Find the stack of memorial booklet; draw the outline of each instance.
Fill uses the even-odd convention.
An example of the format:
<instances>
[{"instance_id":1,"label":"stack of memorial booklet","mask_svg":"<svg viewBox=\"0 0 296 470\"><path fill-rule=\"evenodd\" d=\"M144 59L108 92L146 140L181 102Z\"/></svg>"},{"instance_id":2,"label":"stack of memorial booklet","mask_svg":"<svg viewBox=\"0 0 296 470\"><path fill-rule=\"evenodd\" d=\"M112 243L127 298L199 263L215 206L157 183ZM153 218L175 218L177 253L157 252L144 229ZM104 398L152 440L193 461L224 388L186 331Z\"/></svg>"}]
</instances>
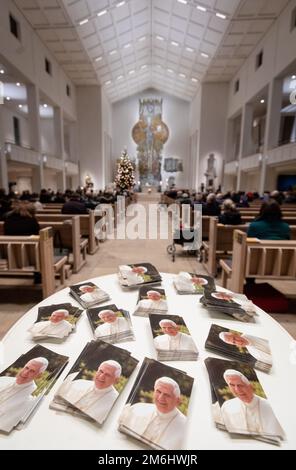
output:
<instances>
[{"instance_id":1,"label":"stack of memorial booklet","mask_svg":"<svg viewBox=\"0 0 296 470\"><path fill-rule=\"evenodd\" d=\"M268 340L223 327L213 324L210 329L209 334L205 343L205 348L232 359L236 359L248 364L257 369L265 372L269 372L272 366L272 358L270 346Z\"/></svg>"},{"instance_id":2,"label":"stack of memorial booklet","mask_svg":"<svg viewBox=\"0 0 296 470\"><path fill-rule=\"evenodd\" d=\"M198 350L194 341L182 317L175 315L167 315L149 314L149 319L155 348L157 352L157 359L160 361L195 361L198 357Z\"/></svg>"},{"instance_id":3,"label":"stack of memorial booklet","mask_svg":"<svg viewBox=\"0 0 296 470\"><path fill-rule=\"evenodd\" d=\"M268 443L280 445L281 440L285 439L285 434L279 422L276 417L254 370L250 365L242 362L224 360L212 358L206 358L205 363L209 375L212 397L212 411L214 422L218 428L229 433L234 437L248 436Z\"/></svg>"},{"instance_id":4,"label":"stack of memorial booklet","mask_svg":"<svg viewBox=\"0 0 296 470\"><path fill-rule=\"evenodd\" d=\"M95 307L87 310L87 314L95 339L99 339L111 343L115 343L134 340L134 336L129 311L118 309L115 303L101 307Z\"/></svg>"},{"instance_id":5,"label":"stack of memorial booklet","mask_svg":"<svg viewBox=\"0 0 296 470\"><path fill-rule=\"evenodd\" d=\"M69 303L64 303L62 304L58 304L40 307L38 309L38 313L36 321L28 330L31 334L33 339L37 341L43 340L58 341L63 341L71 333L75 331L77 322L79 319L83 311Z\"/></svg>"},{"instance_id":6,"label":"stack of memorial booklet","mask_svg":"<svg viewBox=\"0 0 296 470\"><path fill-rule=\"evenodd\" d=\"M210 291L216 290L215 283L213 277L203 275L186 272L181 272L174 278L174 285L179 295L180 294L203 294L206 287Z\"/></svg>"},{"instance_id":7,"label":"stack of memorial booklet","mask_svg":"<svg viewBox=\"0 0 296 470\"><path fill-rule=\"evenodd\" d=\"M122 287L130 287L130 288L140 285L138 284L151 285L160 283L162 279L158 271L152 264L148 263L136 263L138 264L120 265L119 267L118 278L119 276L119 281Z\"/></svg>"},{"instance_id":8,"label":"stack of memorial booklet","mask_svg":"<svg viewBox=\"0 0 296 470\"><path fill-rule=\"evenodd\" d=\"M236 319L245 322L254 321L254 317L256 314L256 307L245 295L241 294L233 293L229 291L225 292L212 291L205 289L204 294L200 299L200 302L208 309L215 311L219 311L226 314L230 315Z\"/></svg>"},{"instance_id":9,"label":"stack of memorial booklet","mask_svg":"<svg viewBox=\"0 0 296 470\"><path fill-rule=\"evenodd\" d=\"M107 343L103 341L93 341L86 344L83 350L75 362L66 378L55 394L54 398L50 405L50 409L66 412L92 421L99 425L103 424L108 416L115 402L124 388L137 365L138 361L132 357L130 352L126 350Z\"/></svg>"},{"instance_id":10,"label":"stack of memorial booklet","mask_svg":"<svg viewBox=\"0 0 296 470\"><path fill-rule=\"evenodd\" d=\"M70 295L82 305L82 307L86 309L106 301L110 299L109 294L107 293L98 286L91 282L87 282L70 286Z\"/></svg>"},{"instance_id":11,"label":"stack of memorial booklet","mask_svg":"<svg viewBox=\"0 0 296 470\"><path fill-rule=\"evenodd\" d=\"M184 448L184 440L186 436L187 424L187 416L194 379L182 371L161 363L152 359L145 358L142 364L139 372L125 406L119 419L119 431L137 439L155 449L160 450L180 450Z\"/></svg>"},{"instance_id":12,"label":"stack of memorial booklet","mask_svg":"<svg viewBox=\"0 0 296 470\"><path fill-rule=\"evenodd\" d=\"M134 315L138 316L147 317L149 313L160 314L166 313L168 310L168 308L165 291L164 289L147 287L148 286L140 286L138 300L135 311L134 310Z\"/></svg>"},{"instance_id":13,"label":"stack of memorial booklet","mask_svg":"<svg viewBox=\"0 0 296 470\"><path fill-rule=\"evenodd\" d=\"M31 349L17 358L12 364L0 373L0 432L6 433L10 433L14 428L21 429L40 403L45 394L49 391L67 364L69 357L58 354L40 345L36 345Z\"/></svg>"}]
</instances>

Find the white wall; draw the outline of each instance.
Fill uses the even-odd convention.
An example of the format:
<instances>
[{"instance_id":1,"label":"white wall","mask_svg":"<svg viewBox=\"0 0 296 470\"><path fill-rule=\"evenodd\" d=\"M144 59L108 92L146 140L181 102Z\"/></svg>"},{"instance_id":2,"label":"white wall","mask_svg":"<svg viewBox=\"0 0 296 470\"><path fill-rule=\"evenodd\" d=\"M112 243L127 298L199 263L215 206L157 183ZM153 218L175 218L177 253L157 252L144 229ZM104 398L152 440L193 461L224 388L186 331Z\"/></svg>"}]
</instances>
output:
<instances>
[{"instance_id":1,"label":"white wall","mask_svg":"<svg viewBox=\"0 0 296 470\"><path fill-rule=\"evenodd\" d=\"M13 118L14 116L19 119L20 129L20 134L21 142L22 146L30 148L30 139L29 132L28 121L25 114L21 112L17 112L5 105L1 105L1 113L2 117L1 120L1 124L2 128L1 133L5 142L10 142L14 143L15 141L14 137Z\"/></svg>"},{"instance_id":2,"label":"white wall","mask_svg":"<svg viewBox=\"0 0 296 470\"><path fill-rule=\"evenodd\" d=\"M77 104L78 126L78 145L80 168L81 184L84 185L86 175L91 176L95 189L101 189L105 187L102 153L102 119L101 114L102 110L101 105L101 91L99 86L77 87ZM115 133L115 139L117 138Z\"/></svg>"},{"instance_id":3,"label":"white wall","mask_svg":"<svg viewBox=\"0 0 296 470\"><path fill-rule=\"evenodd\" d=\"M59 66L51 53L40 40L27 21L16 7L12 1L6 0L1 0L0 31L0 42L1 46L0 57L3 56L5 60L19 71L19 74L23 76L25 80L36 84L42 92L46 94L53 103L63 108L67 115L74 119L76 118L76 105L75 88L70 80ZM19 21L21 32L21 42L10 33L9 20L9 12ZM48 75L45 71L44 61L46 56L49 59L52 65L53 76ZM68 83L71 88L71 99L66 94L66 86Z\"/></svg>"},{"instance_id":4,"label":"white wall","mask_svg":"<svg viewBox=\"0 0 296 470\"><path fill-rule=\"evenodd\" d=\"M200 138L201 116L201 107L202 87L200 87L197 92L190 106L190 144L190 161L191 175L189 181L189 189L198 189L199 161L199 154Z\"/></svg>"},{"instance_id":5,"label":"white wall","mask_svg":"<svg viewBox=\"0 0 296 470\"><path fill-rule=\"evenodd\" d=\"M57 153L55 136L54 131L54 123L53 119L47 118L40 119L41 142L42 153L54 156L56 156L60 157Z\"/></svg>"},{"instance_id":6,"label":"white wall","mask_svg":"<svg viewBox=\"0 0 296 470\"><path fill-rule=\"evenodd\" d=\"M107 185L113 181L113 172L112 149L112 107L104 90L102 89L101 97L102 111L102 146L103 164L103 168L105 185Z\"/></svg>"},{"instance_id":7,"label":"white wall","mask_svg":"<svg viewBox=\"0 0 296 470\"><path fill-rule=\"evenodd\" d=\"M208 155L213 153L215 155L216 165L215 163L217 177L215 180L215 185L216 189L222 182L225 159L226 122L227 112L228 90L229 84L225 83L213 84L215 83L207 83L202 85L201 109L200 128L199 163L198 189L201 183L206 183L205 173L207 168Z\"/></svg>"},{"instance_id":8,"label":"white wall","mask_svg":"<svg viewBox=\"0 0 296 470\"><path fill-rule=\"evenodd\" d=\"M46 168L45 167L43 171L44 181L44 188L49 189L47 188L51 188L54 191L61 190L61 188L58 188L58 173L50 169Z\"/></svg>"},{"instance_id":9,"label":"white wall","mask_svg":"<svg viewBox=\"0 0 296 470\"><path fill-rule=\"evenodd\" d=\"M163 161L165 157L177 157L183 160L183 172L173 173L168 173L162 172L162 178L164 182L169 176L176 176L176 182L177 186L187 186L191 170L189 159L189 118L190 104L187 102L172 96L153 89L148 89L139 94L134 95L123 100L113 104L112 122L113 128L113 164L115 168L116 159L120 158L121 152L125 146L131 158L137 156L137 147L132 138L132 129L139 119L139 99L163 99L162 119L169 128L169 138L162 151Z\"/></svg>"},{"instance_id":10,"label":"white wall","mask_svg":"<svg viewBox=\"0 0 296 470\"><path fill-rule=\"evenodd\" d=\"M253 52L244 63L238 72L230 83L228 111L228 117L231 117L241 109L243 105L254 97L277 76L285 70L296 59L296 28L291 33L291 15L292 11L296 6L296 0L291 0L280 16L257 46ZM264 53L263 64L257 71L255 65L256 55L263 49ZM240 89L238 93L234 93L235 82L240 79Z\"/></svg>"}]
</instances>

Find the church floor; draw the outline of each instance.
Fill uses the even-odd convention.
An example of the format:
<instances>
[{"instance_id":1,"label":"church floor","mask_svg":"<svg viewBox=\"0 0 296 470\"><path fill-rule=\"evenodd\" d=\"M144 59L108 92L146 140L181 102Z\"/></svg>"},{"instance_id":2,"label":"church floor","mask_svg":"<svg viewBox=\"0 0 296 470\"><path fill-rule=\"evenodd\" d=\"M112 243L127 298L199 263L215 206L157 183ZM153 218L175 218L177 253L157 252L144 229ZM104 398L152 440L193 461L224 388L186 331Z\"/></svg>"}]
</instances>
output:
<instances>
[{"instance_id":1,"label":"church floor","mask_svg":"<svg viewBox=\"0 0 296 470\"><path fill-rule=\"evenodd\" d=\"M182 247L177 247L177 253L176 260L173 264L170 257L167 253L166 248L171 240L146 240L107 240L100 244L100 248L94 256L87 255L87 263L78 274L72 274L71 278L68 280L67 285L78 283L87 279L109 274L116 273L119 264L124 264L140 262L150 262L156 266L160 272L177 273L180 271L188 271L207 274L201 264L197 262L195 256L190 256L182 252ZM6 286L3 285L4 280L1 280L0 297L0 340L9 329L20 317L41 300L40 292L33 289L26 289L12 285L12 280L6 279ZM272 315L296 340L296 301L291 302L291 313L287 314L274 314ZM147 207L148 202L157 203L159 194L140 194L138 202ZM296 281L291 287L292 291L296 292ZM215 280L219 286L219 279ZM140 223L145 223L142 219ZM162 217L162 211L159 216Z\"/></svg>"}]
</instances>

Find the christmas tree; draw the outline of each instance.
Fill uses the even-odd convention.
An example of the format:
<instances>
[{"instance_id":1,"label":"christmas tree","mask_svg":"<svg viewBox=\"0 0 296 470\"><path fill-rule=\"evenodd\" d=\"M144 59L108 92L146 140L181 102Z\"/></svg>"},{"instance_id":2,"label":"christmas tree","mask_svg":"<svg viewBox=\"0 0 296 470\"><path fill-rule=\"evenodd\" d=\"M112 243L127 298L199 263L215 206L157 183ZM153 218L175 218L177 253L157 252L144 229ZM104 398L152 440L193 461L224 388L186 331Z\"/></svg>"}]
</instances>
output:
<instances>
[{"instance_id":1,"label":"christmas tree","mask_svg":"<svg viewBox=\"0 0 296 470\"><path fill-rule=\"evenodd\" d=\"M115 181L116 186L118 187L120 191L128 190L132 188L134 184L134 180L133 167L126 150L122 152L120 161L118 165L117 174Z\"/></svg>"}]
</instances>

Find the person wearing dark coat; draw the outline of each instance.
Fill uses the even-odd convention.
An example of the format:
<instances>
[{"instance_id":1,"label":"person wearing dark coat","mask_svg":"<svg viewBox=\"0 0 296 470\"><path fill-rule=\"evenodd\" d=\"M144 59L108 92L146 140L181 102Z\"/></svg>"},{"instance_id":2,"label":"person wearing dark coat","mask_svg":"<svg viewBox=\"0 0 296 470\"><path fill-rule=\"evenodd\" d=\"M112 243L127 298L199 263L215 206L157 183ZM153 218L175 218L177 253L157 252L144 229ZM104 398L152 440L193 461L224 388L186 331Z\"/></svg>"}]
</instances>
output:
<instances>
[{"instance_id":1,"label":"person wearing dark coat","mask_svg":"<svg viewBox=\"0 0 296 470\"><path fill-rule=\"evenodd\" d=\"M4 224L4 235L23 236L38 235L40 228L37 220L35 216L35 209L33 204L25 201L18 201L15 208L10 212L6 216Z\"/></svg>"},{"instance_id":2,"label":"person wearing dark coat","mask_svg":"<svg viewBox=\"0 0 296 470\"><path fill-rule=\"evenodd\" d=\"M231 199L226 199L223 204L222 207L222 213L219 217L219 223L223 224L224 225L238 225L242 224L241 216L235 205Z\"/></svg>"}]
</instances>

